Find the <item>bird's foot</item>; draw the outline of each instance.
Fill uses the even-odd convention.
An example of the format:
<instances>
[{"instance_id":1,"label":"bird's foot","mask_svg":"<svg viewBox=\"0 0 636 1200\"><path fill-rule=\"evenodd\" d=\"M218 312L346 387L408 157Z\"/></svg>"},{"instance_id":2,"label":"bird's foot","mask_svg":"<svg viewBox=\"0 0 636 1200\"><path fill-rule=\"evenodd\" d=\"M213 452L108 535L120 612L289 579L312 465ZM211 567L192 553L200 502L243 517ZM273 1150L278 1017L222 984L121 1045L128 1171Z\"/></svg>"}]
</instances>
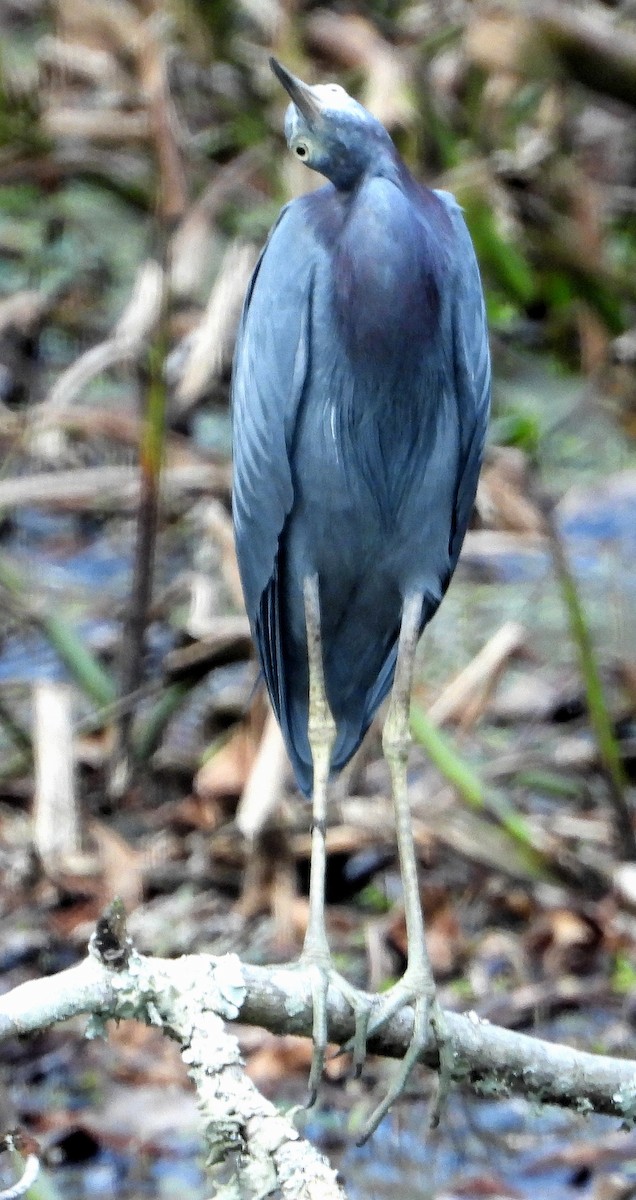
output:
<instances>
[{"instance_id":1,"label":"bird's foot","mask_svg":"<svg viewBox=\"0 0 636 1200\"><path fill-rule=\"evenodd\" d=\"M379 1032L396 1013L406 1006L413 1005L413 1031L409 1045L386 1095L367 1120L356 1144L361 1145L372 1135L394 1102L403 1092L413 1068L422 1055L429 1042L429 1033L433 1034L439 1057L438 1083L430 1114L430 1128L438 1125L452 1078L453 1055L445 1019L432 983L418 972L409 976L408 968L402 979L385 993L376 997L371 1017L367 1025L367 1039ZM349 1041L343 1049L351 1049L353 1043Z\"/></svg>"},{"instance_id":2,"label":"bird's foot","mask_svg":"<svg viewBox=\"0 0 636 1200\"><path fill-rule=\"evenodd\" d=\"M366 1055L367 1031L373 1004L371 997L356 988L334 969L328 952L305 949L293 967L308 972L311 984L313 1011L313 1053L309 1079L307 1107L311 1107L315 1103L325 1061L328 1031L327 1025L328 1009L327 1001L329 988L335 988L350 1005L355 1017L355 1032L347 1047L352 1053L354 1073L360 1074Z\"/></svg>"}]
</instances>

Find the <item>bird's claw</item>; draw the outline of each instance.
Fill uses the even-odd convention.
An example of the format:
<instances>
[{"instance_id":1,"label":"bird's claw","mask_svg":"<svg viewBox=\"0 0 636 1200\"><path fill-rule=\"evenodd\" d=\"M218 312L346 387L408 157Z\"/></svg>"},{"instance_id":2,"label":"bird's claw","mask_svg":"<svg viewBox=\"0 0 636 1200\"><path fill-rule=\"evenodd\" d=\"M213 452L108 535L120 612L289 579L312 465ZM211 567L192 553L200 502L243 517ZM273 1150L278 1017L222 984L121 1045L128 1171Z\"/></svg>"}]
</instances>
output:
<instances>
[{"instance_id":1,"label":"bird's claw","mask_svg":"<svg viewBox=\"0 0 636 1200\"><path fill-rule=\"evenodd\" d=\"M432 1102L429 1121L431 1129L438 1125L451 1081L453 1057L444 1015L434 992L419 986L414 989L404 978L386 993L376 998L376 1012L368 1022L367 1037L371 1038L385 1026L392 1016L408 1005L413 1005L413 1031L408 1047L386 1095L367 1120L357 1142L358 1146L364 1144L376 1129L396 1099L402 1094L413 1068L424 1052L429 1042L429 1031L433 1033L439 1057L438 1084L436 1093ZM342 1050L351 1048L352 1038Z\"/></svg>"},{"instance_id":2,"label":"bird's claw","mask_svg":"<svg viewBox=\"0 0 636 1200\"><path fill-rule=\"evenodd\" d=\"M312 1107L315 1102L325 1063L328 1033L327 1022L327 1000L329 988L334 987L351 1007L355 1018L355 1032L346 1048L351 1051L354 1074L359 1077L366 1055L367 1033L373 1002L364 992L358 990L332 967L330 959L305 952L294 966L308 973L311 986L313 1013L312 1033L313 1052L308 1085L307 1107ZM332 1057L339 1057L339 1051Z\"/></svg>"}]
</instances>

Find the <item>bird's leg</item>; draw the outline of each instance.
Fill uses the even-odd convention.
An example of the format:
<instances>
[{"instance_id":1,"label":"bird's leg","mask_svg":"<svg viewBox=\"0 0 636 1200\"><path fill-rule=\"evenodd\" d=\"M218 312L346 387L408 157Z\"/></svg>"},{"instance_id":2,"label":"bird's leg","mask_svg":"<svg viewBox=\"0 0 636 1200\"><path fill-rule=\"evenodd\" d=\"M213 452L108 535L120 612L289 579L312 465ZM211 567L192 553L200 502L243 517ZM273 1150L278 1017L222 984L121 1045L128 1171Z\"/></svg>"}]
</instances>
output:
<instances>
[{"instance_id":1,"label":"bird's leg","mask_svg":"<svg viewBox=\"0 0 636 1200\"><path fill-rule=\"evenodd\" d=\"M329 957L324 918L325 877L326 869L326 836L327 796L331 757L336 735L336 726L329 707L325 689L319 600L318 579L315 575L304 580L304 598L309 670L308 736L312 755L313 769L311 868L309 902L309 918L303 953Z\"/></svg>"},{"instance_id":2,"label":"bird's leg","mask_svg":"<svg viewBox=\"0 0 636 1200\"><path fill-rule=\"evenodd\" d=\"M336 734L336 727L326 696L322 650L318 577L314 575L304 580L304 599L309 671L309 701L308 734L313 764L313 805L308 924L299 965L310 967L312 982L313 1020L313 1055L309 1081L309 1105L314 1103L324 1064L327 1040L327 994L330 983L337 987L351 1005L356 1016L356 1032L353 1041L354 1066L359 1072L365 1055L367 1026L370 1010L369 1001L333 969L326 933L324 911L325 899L327 795L332 752Z\"/></svg>"},{"instance_id":3,"label":"bird's leg","mask_svg":"<svg viewBox=\"0 0 636 1200\"><path fill-rule=\"evenodd\" d=\"M430 1025L436 1037L440 1060L439 1086L430 1124L437 1124L444 1093L450 1081L452 1056L439 1006L436 999L435 985L427 950L407 787L407 760L410 743L409 720L410 700L415 653L419 636L422 599L421 593L411 593L405 600L403 611L393 689L383 734L383 749L390 771L396 819L396 829L403 889L408 949L407 969L402 979L378 999L367 1030L369 1036L376 1032L402 1007L412 1004L414 1008L413 1034L408 1048L388 1093L367 1122L360 1141L366 1140L378 1125L396 1098L402 1093L410 1073L425 1047Z\"/></svg>"}]
</instances>

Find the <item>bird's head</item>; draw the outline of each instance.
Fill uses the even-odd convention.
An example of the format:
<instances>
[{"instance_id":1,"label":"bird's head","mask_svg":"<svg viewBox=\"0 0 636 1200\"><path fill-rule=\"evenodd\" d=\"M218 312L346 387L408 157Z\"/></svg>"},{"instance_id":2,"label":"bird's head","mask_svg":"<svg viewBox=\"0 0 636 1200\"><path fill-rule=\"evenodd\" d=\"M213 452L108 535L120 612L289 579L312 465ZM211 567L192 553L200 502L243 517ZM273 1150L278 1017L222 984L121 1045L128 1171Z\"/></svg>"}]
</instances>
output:
<instances>
[{"instance_id":1,"label":"bird's head","mask_svg":"<svg viewBox=\"0 0 636 1200\"><path fill-rule=\"evenodd\" d=\"M289 72L274 58L269 59L273 71L291 98L285 119L285 133L289 149L309 167L326 176L337 188L346 189L353 187L358 179L388 155L392 157L395 152L390 136L379 121L340 86L336 84L309 86Z\"/></svg>"}]
</instances>

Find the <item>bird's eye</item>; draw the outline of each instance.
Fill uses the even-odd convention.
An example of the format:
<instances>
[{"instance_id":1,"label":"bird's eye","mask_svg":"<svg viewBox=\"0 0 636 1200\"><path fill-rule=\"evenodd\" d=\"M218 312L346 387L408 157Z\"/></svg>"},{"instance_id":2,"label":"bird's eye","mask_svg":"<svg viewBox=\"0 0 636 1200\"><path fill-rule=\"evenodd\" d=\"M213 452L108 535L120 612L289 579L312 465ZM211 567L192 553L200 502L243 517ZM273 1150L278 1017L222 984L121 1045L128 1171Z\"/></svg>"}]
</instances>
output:
<instances>
[{"instance_id":1,"label":"bird's eye","mask_svg":"<svg viewBox=\"0 0 636 1200\"><path fill-rule=\"evenodd\" d=\"M294 149L297 156L301 159L305 159L308 157L309 149L307 145L303 142L299 142Z\"/></svg>"}]
</instances>

